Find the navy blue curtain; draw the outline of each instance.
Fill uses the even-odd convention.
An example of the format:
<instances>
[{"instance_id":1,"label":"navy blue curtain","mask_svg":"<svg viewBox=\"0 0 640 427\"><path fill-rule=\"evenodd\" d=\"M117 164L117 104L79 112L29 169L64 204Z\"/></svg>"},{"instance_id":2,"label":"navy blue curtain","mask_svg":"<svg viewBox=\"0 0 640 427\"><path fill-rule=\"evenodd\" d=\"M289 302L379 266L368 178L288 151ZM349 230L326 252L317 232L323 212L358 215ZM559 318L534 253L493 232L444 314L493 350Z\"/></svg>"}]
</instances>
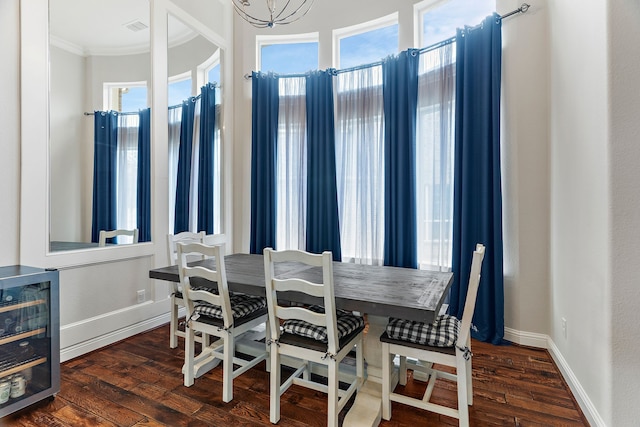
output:
<instances>
[{"instance_id":1,"label":"navy blue curtain","mask_svg":"<svg viewBox=\"0 0 640 427\"><path fill-rule=\"evenodd\" d=\"M215 86L211 84L201 87L200 122L199 149L198 184L198 202L197 231L204 231L208 234L214 234L214 170L215 160L214 156L215 150L216 115L215 92Z\"/></svg>"},{"instance_id":2,"label":"navy blue curtain","mask_svg":"<svg viewBox=\"0 0 640 427\"><path fill-rule=\"evenodd\" d=\"M177 174L175 205L174 228L174 234L189 230L189 200L191 180L191 169L193 145L194 112L195 108L195 98L191 97L182 103L182 107L180 137Z\"/></svg>"},{"instance_id":3,"label":"navy blue curtain","mask_svg":"<svg viewBox=\"0 0 640 427\"><path fill-rule=\"evenodd\" d=\"M151 223L150 200L150 164L151 160L150 149L150 122L150 109L148 108L139 111L138 153L138 159L137 163L138 167L137 176L137 227L139 231L139 242L146 242L151 241Z\"/></svg>"},{"instance_id":4,"label":"navy blue curtain","mask_svg":"<svg viewBox=\"0 0 640 427\"><path fill-rule=\"evenodd\" d=\"M450 313L460 317L464 309L472 256L476 243L483 243L486 248L473 323L472 336L480 340L497 344L502 342L504 334L503 249L500 144L500 95L502 42L501 37L501 19L495 14L486 18L480 27L458 31L456 38L456 124L454 186L453 253L452 266L454 277L450 301Z\"/></svg>"},{"instance_id":5,"label":"navy blue curtain","mask_svg":"<svg viewBox=\"0 0 640 427\"><path fill-rule=\"evenodd\" d=\"M334 261L342 261L341 250L337 195L335 147L335 136L333 90L333 78L335 70L312 72L306 76L307 151L307 208L306 231L306 250L315 253L320 253L327 250L332 251Z\"/></svg>"},{"instance_id":6,"label":"navy blue curtain","mask_svg":"<svg viewBox=\"0 0 640 427\"><path fill-rule=\"evenodd\" d=\"M416 144L416 125L419 59L418 50L411 49L400 53L398 56L388 58L383 61L383 95L385 130L384 152L385 156L385 223L384 264L391 266L417 268L416 172L415 158Z\"/></svg>"},{"instance_id":7,"label":"navy blue curtain","mask_svg":"<svg viewBox=\"0 0 640 427\"><path fill-rule=\"evenodd\" d=\"M279 82L278 77L271 73L267 74L252 72L252 149L251 172L251 216L250 253L262 253L265 247L275 248L276 240L276 181L277 165L276 161L277 149L279 95Z\"/></svg>"},{"instance_id":8,"label":"navy blue curtain","mask_svg":"<svg viewBox=\"0 0 640 427\"><path fill-rule=\"evenodd\" d=\"M93 183L92 220L91 240L98 243L100 230L111 230L116 229L117 212L116 207L116 174L117 152L117 128L118 118L117 113L96 111L94 115L94 160Z\"/></svg>"}]
</instances>

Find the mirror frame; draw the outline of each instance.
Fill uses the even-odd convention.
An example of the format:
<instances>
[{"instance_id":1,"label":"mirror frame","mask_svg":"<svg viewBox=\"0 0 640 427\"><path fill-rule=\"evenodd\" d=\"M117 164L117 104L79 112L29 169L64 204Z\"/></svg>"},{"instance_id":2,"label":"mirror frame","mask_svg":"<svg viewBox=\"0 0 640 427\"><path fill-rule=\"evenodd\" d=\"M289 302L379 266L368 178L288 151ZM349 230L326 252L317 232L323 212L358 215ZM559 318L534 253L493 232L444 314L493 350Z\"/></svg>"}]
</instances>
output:
<instances>
[{"instance_id":1,"label":"mirror frame","mask_svg":"<svg viewBox=\"0 0 640 427\"><path fill-rule=\"evenodd\" d=\"M49 252L50 210L49 159L49 2L40 0L20 0L21 50L21 166L20 233L20 264L47 268L61 268L165 254L165 236L168 231L168 178L167 174L168 154L168 125L167 114L160 114L167 110L167 29L168 13L172 14L220 47L223 61L222 79L224 108L222 133L223 137L222 158L225 166L223 174L223 230L228 236L232 233L231 221L232 195L230 178L232 174L231 125L232 98L230 94L234 83L231 73L233 57L228 49L232 34L232 10L228 2L218 2L223 12L225 24L221 35L206 26L169 0L150 0L151 44L151 102L152 116L151 185L152 241L135 245L127 245L58 252ZM43 117L34 123L27 122L27 117Z\"/></svg>"}]
</instances>

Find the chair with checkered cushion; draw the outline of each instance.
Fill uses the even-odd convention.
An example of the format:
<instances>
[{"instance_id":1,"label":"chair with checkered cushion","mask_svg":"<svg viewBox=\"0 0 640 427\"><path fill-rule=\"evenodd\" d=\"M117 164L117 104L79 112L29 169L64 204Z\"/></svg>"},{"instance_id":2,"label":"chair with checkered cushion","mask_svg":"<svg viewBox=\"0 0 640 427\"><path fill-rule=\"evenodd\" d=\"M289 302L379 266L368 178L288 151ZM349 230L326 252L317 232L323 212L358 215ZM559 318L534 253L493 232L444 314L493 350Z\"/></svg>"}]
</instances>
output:
<instances>
[{"instance_id":1,"label":"chair with checkered cushion","mask_svg":"<svg viewBox=\"0 0 640 427\"><path fill-rule=\"evenodd\" d=\"M223 370L223 402L230 402L233 397L233 379L245 372L268 357L267 349L251 359L247 360L235 357L235 340L240 335L267 321L266 298L237 293L230 294L227 281L224 258L224 244L210 246L199 243L177 243L179 274L183 292L183 299L187 309L187 318L185 334L185 363L183 369L185 386L193 385L196 374L204 367L210 367L215 360L222 360ZM188 257L193 255L213 259L215 269L199 266L188 267ZM195 356L195 332L199 332L204 336L218 337L216 341L207 345L203 344L201 353ZM217 294L203 286L197 290L190 285L193 279L210 281L217 283ZM234 370L234 365L240 366Z\"/></svg>"},{"instance_id":2,"label":"chair with checkered cushion","mask_svg":"<svg viewBox=\"0 0 640 427\"><path fill-rule=\"evenodd\" d=\"M363 318L341 310L336 310L334 291L332 252L313 254L296 250L276 251L266 247L264 254L266 290L271 335L270 344L271 361L270 378L270 421L275 424L280 420L280 397L293 383L326 393L328 397L328 426L338 426L338 413L363 383L364 363L362 346L364 323ZM281 262L297 262L314 267L321 267L323 272L323 283L312 283L299 277L274 277L274 264ZM355 345L356 352L356 376L345 391L339 388L338 375L340 363ZM278 300L279 295L290 303L295 303L295 294L288 293L285 297L280 294L289 291L294 291L315 297L323 301L323 306L305 306L298 304L283 305L283 300ZM282 355L303 360L301 366L281 384L281 373L280 364ZM311 381L311 363L321 364L327 366L327 384Z\"/></svg>"},{"instance_id":3,"label":"chair with checkered cushion","mask_svg":"<svg viewBox=\"0 0 640 427\"><path fill-rule=\"evenodd\" d=\"M380 339L382 343L382 360L383 376L382 399L382 417L386 420L391 419L391 401L397 402L459 419L459 425L465 427L469 426L468 406L472 404L471 347L470 330L480 278L481 266L484 257L485 249L483 245L477 244L473 256L465 305L461 321L451 315L440 315L432 325L424 323L392 318ZM406 384L406 356L431 363L427 365L416 365L416 369L420 369L429 375L429 380L423 399L412 398L392 391L391 377L393 361L396 354L400 356L400 364L399 381L401 385ZM457 382L458 409L429 402L437 378L448 379ZM433 363L456 368L455 374L440 371L433 368Z\"/></svg>"},{"instance_id":4,"label":"chair with checkered cushion","mask_svg":"<svg viewBox=\"0 0 640 427\"><path fill-rule=\"evenodd\" d=\"M176 348L178 344L178 337L185 337L185 333L178 328L179 311L180 307L185 307L181 286L177 283L172 283L173 288L170 298L170 348ZM197 233L187 231L179 233L167 235L167 246L170 264L173 265L177 264L177 243L204 243L205 235L205 231L201 231ZM224 243L224 235L219 235L215 239L215 243ZM197 336L196 340L202 343L201 336ZM201 257L196 258L201 259Z\"/></svg>"}]
</instances>

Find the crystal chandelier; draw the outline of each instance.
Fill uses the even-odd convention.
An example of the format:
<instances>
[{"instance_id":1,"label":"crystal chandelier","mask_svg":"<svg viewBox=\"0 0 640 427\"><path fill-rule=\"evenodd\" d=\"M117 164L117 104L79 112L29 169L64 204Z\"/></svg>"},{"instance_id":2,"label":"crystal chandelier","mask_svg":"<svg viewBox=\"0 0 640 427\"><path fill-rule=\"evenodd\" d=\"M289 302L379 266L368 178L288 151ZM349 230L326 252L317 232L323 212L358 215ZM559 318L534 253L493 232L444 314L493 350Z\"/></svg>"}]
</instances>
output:
<instances>
[{"instance_id":1,"label":"crystal chandelier","mask_svg":"<svg viewBox=\"0 0 640 427\"><path fill-rule=\"evenodd\" d=\"M282 0L282 5L278 4L276 0L253 0L253 5L251 0L232 0L236 12L246 21L257 28L271 28L277 25L282 25L294 22L305 16L312 6L315 0Z\"/></svg>"}]
</instances>

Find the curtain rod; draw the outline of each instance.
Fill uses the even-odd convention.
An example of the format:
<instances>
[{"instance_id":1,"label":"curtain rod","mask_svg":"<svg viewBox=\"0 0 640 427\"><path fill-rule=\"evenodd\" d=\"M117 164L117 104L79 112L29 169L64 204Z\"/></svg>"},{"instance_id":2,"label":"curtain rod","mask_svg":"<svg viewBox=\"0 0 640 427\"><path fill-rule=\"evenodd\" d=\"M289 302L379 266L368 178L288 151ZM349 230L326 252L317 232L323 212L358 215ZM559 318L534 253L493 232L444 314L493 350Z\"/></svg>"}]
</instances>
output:
<instances>
[{"instance_id":1,"label":"curtain rod","mask_svg":"<svg viewBox=\"0 0 640 427\"><path fill-rule=\"evenodd\" d=\"M119 115L136 115L140 113L138 112L121 112L110 110ZM95 112L103 112L101 111L97 111L93 112L84 112L84 115L87 116L94 116Z\"/></svg>"},{"instance_id":2,"label":"curtain rod","mask_svg":"<svg viewBox=\"0 0 640 427\"><path fill-rule=\"evenodd\" d=\"M198 95L190 97L186 100L182 101L182 103L177 105L171 106L168 107L171 108L176 108L181 106L183 102L189 101L187 100L191 98L199 99L201 96L201 94L198 94ZM138 112L119 112L115 112L121 115L127 115L138 114ZM217 83L219 82L211 82L207 84L211 84L214 88L221 88L221 86ZM94 114L95 113L88 112L84 112L85 117L86 116L93 116Z\"/></svg>"},{"instance_id":3,"label":"curtain rod","mask_svg":"<svg viewBox=\"0 0 640 427\"><path fill-rule=\"evenodd\" d=\"M416 49L421 53L430 51L452 43L457 39L454 36L447 39L419 49ZM336 73L348 72L380 65L384 62L382 61L377 61L375 62L338 70L336 70ZM527 12L531 6L524 2L519 8L498 17L501 20L505 19L514 15ZM308 73L295 73L293 74L279 75L279 77L289 78L292 77L305 77ZM247 72L244 76L244 80L252 80L252 74Z\"/></svg>"}]
</instances>

